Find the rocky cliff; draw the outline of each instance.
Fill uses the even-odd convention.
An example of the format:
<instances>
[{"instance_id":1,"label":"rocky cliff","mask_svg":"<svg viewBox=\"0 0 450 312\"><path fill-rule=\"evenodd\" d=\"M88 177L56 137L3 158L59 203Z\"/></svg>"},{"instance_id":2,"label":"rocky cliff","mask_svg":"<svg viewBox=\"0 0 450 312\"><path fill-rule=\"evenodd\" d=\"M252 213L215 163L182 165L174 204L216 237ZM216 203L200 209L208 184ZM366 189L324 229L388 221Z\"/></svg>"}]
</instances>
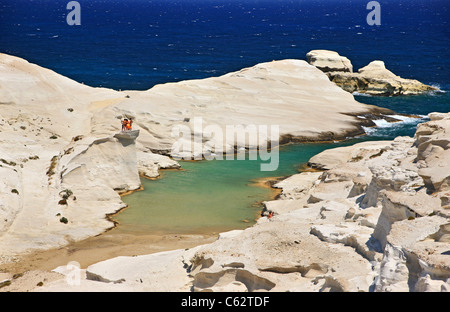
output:
<instances>
[{"instance_id":1,"label":"rocky cliff","mask_svg":"<svg viewBox=\"0 0 450 312\"><path fill-rule=\"evenodd\" d=\"M32 157L18 160L15 165L10 162L2 166L2 193L1 197L2 207L2 229L0 239L1 259L7 261L16 255L37 249L48 249L67 244L71 241L84 239L112 227L112 223L105 219L105 215L113 213L125 207L120 197L120 192L138 189L140 185L135 147L135 138L125 140L112 137L84 137L73 140L57 153L43 153L38 149L45 149L47 146L37 146Z\"/></svg>"},{"instance_id":2,"label":"rocky cliff","mask_svg":"<svg viewBox=\"0 0 450 312\"><path fill-rule=\"evenodd\" d=\"M429 115L430 121L420 124L414 137L399 137L392 141L368 142L327 150L311 158L308 164L312 170L294 175L275 184L282 192L279 199L265 203L265 209L257 224L247 229L222 233L217 241L187 250L180 250L135 257L118 257L89 266L85 271L86 277L79 285L70 287L61 281L40 289L46 291L66 289L76 290L193 291L320 291L370 292L450 291L450 169L450 114L433 113Z\"/></svg>"},{"instance_id":3,"label":"rocky cliff","mask_svg":"<svg viewBox=\"0 0 450 312\"><path fill-rule=\"evenodd\" d=\"M194 117L202 116L207 123L217 125L278 124L284 141L332 140L361 132L362 121L356 115L387 114L392 112L356 102L352 95L333 84L322 71L300 60L286 60L261 64L219 77L156 86L148 91L120 91L86 86L18 58L0 54L0 238L1 262L13 261L15 256L33 250L65 246L70 242L99 234L114 225L104 217L124 207L119 194L140 187L139 174L154 177L160 168L179 166L176 162L161 154L168 153L174 141L171 131L175 125L190 124ZM283 191L279 200L267 202L264 215L256 225L245 230L221 234L217 242L191 249L131 258L121 257L93 265L86 270L87 277L79 287L86 289L181 290L298 291L447 290L449 273L448 249L449 161L449 117L444 114L430 114L431 121L418 127L416 138L399 138L391 142L367 142L350 147L327 151L312 158L309 165L323 171L300 173L276 184ZM133 116L140 136L125 137L119 134L121 116ZM69 284L48 285L63 290Z\"/></svg>"},{"instance_id":4,"label":"rocky cliff","mask_svg":"<svg viewBox=\"0 0 450 312\"><path fill-rule=\"evenodd\" d=\"M0 263L12 261L19 255L33 250L54 248L101 233L115 225L106 219L106 215L117 212L125 206L120 197L120 193L137 189L140 185L139 173L157 177L159 167L178 165L166 157L136 150L136 141L138 136L127 138L116 136L120 129L120 123L116 116L110 120L110 124L99 131L93 131L92 122L100 109L126 96L114 90L86 86L19 58L0 53ZM144 155L138 163L137 154Z\"/></svg>"},{"instance_id":5,"label":"rocky cliff","mask_svg":"<svg viewBox=\"0 0 450 312\"><path fill-rule=\"evenodd\" d=\"M342 139L349 135L364 134L361 125L367 125L367 119L356 118L360 115L381 115L394 113L389 110L359 103L349 94L330 82L323 72L301 60L285 60L260 64L218 77L158 85L147 91L121 91L87 86L20 58L0 53L0 251L0 262L12 260L15 255L30 250L64 246L67 242L98 234L115 225L104 217L122 208L124 204L118 194L139 188L139 176L157 177L161 168L179 168L178 163L170 158L173 145L177 138L172 135L173 129L180 126L193 130L195 117L201 117L205 126L199 130L203 138L198 149L203 156L220 150L234 152L238 143L225 141L223 146L207 146L208 135L205 127L210 124L224 130L226 126L279 125L283 141L297 140L305 141ZM116 135L120 130L120 117L135 117L134 127L140 131L137 139L127 140ZM250 142L238 142L247 147Z\"/></svg>"},{"instance_id":6,"label":"rocky cliff","mask_svg":"<svg viewBox=\"0 0 450 312\"><path fill-rule=\"evenodd\" d=\"M366 66L358 70L358 72L353 72L353 67L349 59L343 56L340 56L337 52L325 50L314 50L307 53L307 59L310 64L315 66L326 73L331 81L346 91L352 93L356 92L359 93L380 96L416 95L440 90L434 87L426 85L414 79L406 79L396 75L387 69L384 62L379 60L373 61Z\"/></svg>"}]
</instances>

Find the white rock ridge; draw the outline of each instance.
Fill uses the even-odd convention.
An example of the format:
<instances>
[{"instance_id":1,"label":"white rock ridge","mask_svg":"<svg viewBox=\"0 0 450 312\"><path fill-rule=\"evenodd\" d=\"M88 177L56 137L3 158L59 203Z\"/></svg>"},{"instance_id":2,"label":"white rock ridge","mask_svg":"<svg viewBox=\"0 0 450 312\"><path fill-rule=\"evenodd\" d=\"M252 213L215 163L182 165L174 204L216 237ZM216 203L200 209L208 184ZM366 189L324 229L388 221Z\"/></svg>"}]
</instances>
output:
<instances>
[{"instance_id":1,"label":"white rock ridge","mask_svg":"<svg viewBox=\"0 0 450 312\"><path fill-rule=\"evenodd\" d=\"M357 115L393 113L388 110L359 103L349 94L330 82L323 72L301 60L285 60L260 64L218 77L158 85L147 91L117 91L109 89L89 87L22 59L0 53L0 241L0 261L10 261L17 255L34 250L60 247L72 241L99 234L115 225L104 216L118 211L125 206L118 193L135 190L140 186L139 175L156 178L162 168L178 168L179 164L169 157L176 138L171 135L174 127L182 125L193 127L192 120L201 116L205 125L215 125L223 129L228 125L279 125L282 141L333 140L364 133ZM135 117L134 129L140 130L138 138L126 142L115 135L121 130L120 117ZM205 143L199 148L206 153L217 152L216 147L222 150L233 152L238 142L225 142L223 146L208 147Z\"/></svg>"},{"instance_id":2,"label":"white rock ridge","mask_svg":"<svg viewBox=\"0 0 450 312\"><path fill-rule=\"evenodd\" d=\"M140 184L135 137L128 140L115 136L120 129L110 125L102 132L93 133L92 120L101 108L126 96L114 90L89 87L16 57L0 54L0 182L0 262L10 262L17 256L38 249L48 249L66 245L70 242L96 235L114 226L113 222L106 219L107 215L126 207L118 194L140 188ZM157 161L144 164L149 168L160 168ZM153 170L149 175L158 175L158 170ZM111 123L120 122L115 118Z\"/></svg>"},{"instance_id":3,"label":"white rock ridge","mask_svg":"<svg viewBox=\"0 0 450 312\"><path fill-rule=\"evenodd\" d=\"M255 225L246 229L222 233L217 241L190 249L137 257L120 257L100 262L86 269L86 277L79 285L70 287L59 282L42 287L38 291L69 290L97 290L174 291L317 291L438 292L450 290L450 217L448 171L444 165L449 164L450 114L429 114L431 121L420 124L414 138L399 137L392 141L368 142L327 150L311 158L310 165L323 171L298 173L274 185L283 190L279 200L265 202L266 210ZM422 169L429 169L429 173L422 178Z\"/></svg>"}]
</instances>

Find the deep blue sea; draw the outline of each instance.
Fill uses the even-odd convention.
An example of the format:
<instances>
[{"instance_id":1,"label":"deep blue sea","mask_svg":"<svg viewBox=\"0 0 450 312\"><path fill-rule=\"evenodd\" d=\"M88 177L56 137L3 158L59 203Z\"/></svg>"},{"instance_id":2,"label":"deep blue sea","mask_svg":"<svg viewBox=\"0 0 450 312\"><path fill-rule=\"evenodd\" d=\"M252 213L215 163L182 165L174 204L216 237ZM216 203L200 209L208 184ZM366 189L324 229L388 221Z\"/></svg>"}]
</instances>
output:
<instances>
[{"instance_id":1,"label":"deep blue sea","mask_svg":"<svg viewBox=\"0 0 450 312\"><path fill-rule=\"evenodd\" d=\"M154 0L108 0L96 1L80 0L81 26L69 26L66 21L68 0L1 0L0 5L0 51L21 57L88 85L108 87L118 89L147 89L160 83L217 76L262 62L290 58L305 59L305 54L312 49L325 49L334 50L349 58L357 69L376 59L382 59L390 70L404 78L416 78L423 82L449 89L450 81L450 0L380 0L381 26L369 26L365 19L370 10L366 9L367 0Z\"/></svg>"},{"instance_id":2,"label":"deep blue sea","mask_svg":"<svg viewBox=\"0 0 450 312\"><path fill-rule=\"evenodd\" d=\"M69 26L65 20L70 11L66 7L68 0L0 0L0 52L18 56L85 84L124 90L145 90L162 83L218 76L263 62L290 58L306 59L306 53L314 49L334 50L350 59L355 71L374 60L382 60L391 71L405 78L411 78L439 87L445 92L409 97L381 97L355 96L358 101L389 108L399 113L426 115L432 111L450 112L450 0L380 0L381 25L368 26L366 18L370 11L366 7L369 0L114 0L91 1L80 0L81 25ZM189 203L190 208L207 204L195 219L213 206L217 209L215 215L232 208L223 206L229 201L233 206L239 205L248 206L267 195L254 194L255 199L248 200L250 191L241 192L250 179L263 176L256 170L250 169L255 163L245 167L224 163L198 167L192 162L182 174L169 174L157 183L168 183L173 186L163 186L159 189L152 183L147 199L136 198L135 202L148 201L144 208L153 208L149 214L154 218L142 218L142 213L132 209L130 213L138 213L130 222L132 229L138 220L156 219L158 224L174 224L174 214L179 216L184 227L188 217L179 213L186 208L186 198L176 201L184 204L174 207L175 212L158 219L154 217L168 210L168 198L176 198L176 194L164 195L164 190L184 189L185 185L195 185L194 189L185 191L186 194L199 195ZM290 147L282 153L279 171L267 174L276 176L294 174L299 165L321 150L335 146L330 144ZM380 128L363 139L391 139L398 135L413 135L418 121L399 124L380 124ZM210 173L216 173L214 181L202 188L198 187ZM233 168L242 173L227 180L216 172L225 172L231 176ZM219 205L210 203L217 203L218 194L226 197ZM120 214L123 224L127 218L127 210ZM237 216L234 212L232 217L238 220L252 216ZM205 199L208 194L216 194L210 202ZM146 191L129 196L144 196ZM207 190L212 185L218 192ZM219 223L224 223L225 217L221 216ZM213 221L201 221L203 226ZM155 194L162 198L159 203ZM236 199L239 204L226 198ZM196 214L189 209L188 215ZM237 185L233 191L230 185ZM151 193L153 187L158 190Z\"/></svg>"},{"instance_id":3,"label":"deep blue sea","mask_svg":"<svg viewBox=\"0 0 450 312\"><path fill-rule=\"evenodd\" d=\"M125 0L79 1L81 25L69 26L65 18L73 10L67 9L68 0L0 0L0 52L15 55L88 85L120 89L144 90L161 83L217 76L263 62L289 58L304 59L307 52L314 49L334 50L349 58L356 70L375 60L383 60L391 71L405 78L412 78L450 91L450 0L380 0L381 25L369 26L366 19L371 10L366 8L368 0ZM390 98L373 98L357 96L358 101L391 108L398 112L425 115L432 111L450 112L450 93L429 96Z\"/></svg>"}]
</instances>

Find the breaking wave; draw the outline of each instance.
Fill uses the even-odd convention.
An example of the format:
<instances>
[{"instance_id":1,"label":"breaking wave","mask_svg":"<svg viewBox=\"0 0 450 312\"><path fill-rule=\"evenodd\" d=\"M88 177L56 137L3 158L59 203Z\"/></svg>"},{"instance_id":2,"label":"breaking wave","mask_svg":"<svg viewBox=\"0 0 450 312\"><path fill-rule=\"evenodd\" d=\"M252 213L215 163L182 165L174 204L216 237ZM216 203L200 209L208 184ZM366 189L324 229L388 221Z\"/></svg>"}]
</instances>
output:
<instances>
[{"instance_id":1,"label":"breaking wave","mask_svg":"<svg viewBox=\"0 0 450 312\"><path fill-rule=\"evenodd\" d=\"M406 116L402 115L387 115L386 117L393 118L400 121L394 121L383 119L372 120L376 126L374 127L363 127L363 128L367 135L379 137L389 137L401 135L404 133L410 132L409 130L416 128L417 124L427 121L428 117L425 115L418 115L419 118Z\"/></svg>"}]
</instances>

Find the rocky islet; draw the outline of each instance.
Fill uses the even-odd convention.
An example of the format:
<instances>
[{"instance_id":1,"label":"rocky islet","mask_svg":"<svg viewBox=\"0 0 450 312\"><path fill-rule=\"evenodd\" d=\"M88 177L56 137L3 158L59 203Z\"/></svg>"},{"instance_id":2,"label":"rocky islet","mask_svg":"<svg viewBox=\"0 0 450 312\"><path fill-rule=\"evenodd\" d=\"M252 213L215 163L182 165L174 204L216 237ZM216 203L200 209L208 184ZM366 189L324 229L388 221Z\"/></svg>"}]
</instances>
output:
<instances>
[{"instance_id":1,"label":"rocky islet","mask_svg":"<svg viewBox=\"0 0 450 312\"><path fill-rule=\"evenodd\" d=\"M306 55L308 62L326 73L330 80L343 89L351 93L355 93L366 94L374 96L386 96L417 95L432 92L436 92L440 89L422 83L414 79L406 79L396 75L386 68L385 63L380 60L374 60L367 65L361 68L357 72L353 72L353 66L350 60L334 51L324 50L313 50Z\"/></svg>"}]
</instances>

